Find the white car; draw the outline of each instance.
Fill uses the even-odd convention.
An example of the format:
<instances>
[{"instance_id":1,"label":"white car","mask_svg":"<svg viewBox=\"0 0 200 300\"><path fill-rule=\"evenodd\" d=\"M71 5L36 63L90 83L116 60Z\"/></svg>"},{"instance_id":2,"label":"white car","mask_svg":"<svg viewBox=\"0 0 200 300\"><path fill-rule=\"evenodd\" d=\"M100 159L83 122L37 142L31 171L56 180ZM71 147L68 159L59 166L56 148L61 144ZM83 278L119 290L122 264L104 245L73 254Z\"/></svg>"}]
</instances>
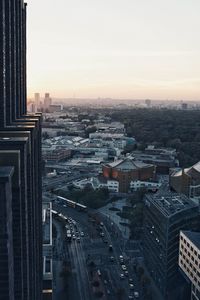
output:
<instances>
[{"instance_id":1,"label":"white car","mask_svg":"<svg viewBox=\"0 0 200 300\"><path fill-rule=\"evenodd\" d=\"M120 274L120 279L124 279L125 277L123 273Z\"/></svg>"},{"instance_id":2,"label":"white car","mask_svg":"<svg viewBox=\"0 0 200 300\"><path fill-rule=\"evenodd\" d=\"M129 272L127 271L124 272L124 273L127 278L129 276Z\"/></svg>"},{"instance_id":3,"label":"white car","mask_svg":"<svg viewBox=\"0 0 200 300\"><path fill-rule=\"evenodd\" d=\"M80 233L81 237L84 237L84 232L82 232Z\"/></svg>"},{"instance_id":4,"label":"white car","mask_svg":"<svg viewBox=\"0 0 200 300\"><path fill-rule=\"evenodd\" d=\"M121 266L123 271L126 271L127 269L125 265L123 265Z\"/></svg>"},{"instance_id":5,"label":"white car","mask_svg":"<svg viewBox=\"0 0 200 300\"><path fill-rule=\"evenodd\" d=\"M136 290L134 293L134 297L137 298L139 298L139 294Z\"/></svg>"},{"instance_id":6,"label":"white car","mask_svg":"<svg viewBox=\"0 0 200 300\"><path fill-rule=\"evenodd\" d=\"M129 284L130 289L133 290L134 290L134 285L133 284Z\"/></svg>"}]
</instances>

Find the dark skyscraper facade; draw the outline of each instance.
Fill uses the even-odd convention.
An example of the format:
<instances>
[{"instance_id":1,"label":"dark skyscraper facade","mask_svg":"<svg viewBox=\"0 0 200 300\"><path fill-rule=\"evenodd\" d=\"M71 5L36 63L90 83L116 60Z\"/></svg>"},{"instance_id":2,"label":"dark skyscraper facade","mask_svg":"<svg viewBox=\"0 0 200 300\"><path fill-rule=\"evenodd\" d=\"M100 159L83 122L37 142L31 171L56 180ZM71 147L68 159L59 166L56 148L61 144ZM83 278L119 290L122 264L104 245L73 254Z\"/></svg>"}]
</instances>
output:
<instances>
[{"instance_id":1,"label":"dark skyscraper facade","mask_svg":"<svg viewBox=\"0 0 200 300\"><path fill-rule=\"evenodd\" d=\"M41 168L41 114L32 115L27 114L26 105L26 5L23 0L0 0L0 300L40 300L42 296L42 197Z\"/></svg>"}]
</instances>

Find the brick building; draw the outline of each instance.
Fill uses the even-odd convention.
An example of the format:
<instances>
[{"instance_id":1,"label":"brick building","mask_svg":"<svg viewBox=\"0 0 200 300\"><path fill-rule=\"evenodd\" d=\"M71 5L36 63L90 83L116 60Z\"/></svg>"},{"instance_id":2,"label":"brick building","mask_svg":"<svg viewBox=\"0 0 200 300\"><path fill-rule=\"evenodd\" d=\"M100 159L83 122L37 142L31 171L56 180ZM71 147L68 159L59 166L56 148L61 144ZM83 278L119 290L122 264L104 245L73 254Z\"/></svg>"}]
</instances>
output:
<instances>
[{"instance_id":1,"label":"brick building","mask_svg":"<svg viewBox=\"0 0 200 300\"><path fill-rule=\"evenodd\" d=\"M127 158L128 159L120 160L116 161L112 163L104 165L103 168L103 176L108 179L113 179L118 181L119 183L119 192L123 193L127 193L129 190L131 181L142 180L140 181L145 181L149 180L154 179L155 173L155 168L154 166L150 164L146 164L142 162L132 160Z\"/></svg>"},{"instance_id":2,"label":"brick building","mask_svg":"<svg viewBox=\"0 0 200 300\"><path fill-rule=\"evenodd\" d=\"M170 188L178 193L182 193L186 195L191 198L193 198L197 200L200 200L200 162L197 163L191 167L184 169L171 169L170 172L169 182L170 184Z\"/></svg>"}]
</instances>

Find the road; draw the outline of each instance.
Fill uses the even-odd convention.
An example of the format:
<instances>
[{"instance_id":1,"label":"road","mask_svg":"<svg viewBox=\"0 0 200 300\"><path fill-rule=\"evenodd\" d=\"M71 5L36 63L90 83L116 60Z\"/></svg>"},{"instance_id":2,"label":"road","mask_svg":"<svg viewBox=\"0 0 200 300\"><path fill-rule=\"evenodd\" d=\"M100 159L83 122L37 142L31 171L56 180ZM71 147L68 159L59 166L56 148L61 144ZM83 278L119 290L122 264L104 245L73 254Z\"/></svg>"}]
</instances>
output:
<instances>
[{"instance_id":1,"label":"road","mask_svg":"<svg viewBox=\"0 0 200 300\"><path fill-rule=\"evenodd\" d=\"M72 231L75 232L78 230L78 237L81 231L85 232L85 236L80 238L80 242L76 239L71 242L66 244L66 251L72 264L73 275L75 280L74 289L77 289L79 296L74 296L72 291L71 300L91 300L96 298L93 295L91 283L94 279L91 275L88 265L88 261L94 261L95 265L95 272L100 269L101 275L99 279L102 285L102 289L104 293L104 299L109 299L114 300L119 299L118 294L121 288L123 290L121 299L135 299L134 296L134 291L138 291L141 297L136 299L143 299L142 298L142 290L137 276L133 267L133 263L136 258L141 255L139 251L139 246L137 242L130 243L128 240L124 240L123 238L112 224L102 218L104 225L100 227L89 220L87 214L79 212L71 208L56 204L54 204L53 209L60 212L76 221L77 229L73 226ZM119 255L123 255L125 264L129 275L121 279L120 274L124 273L119 259ZM130 277L132 279L134 286L134 290L130 288L129 281ZM113 248L112 252L109 251L109 245L112 244ZM100 237L100 233L104 233L104 238ZM114 261L111 261L111 256L114 256ZM131 295L133 298L127 298Z\"/></svg>"},{"instance_id":2,"label":"road","mask_svg":"<svg viewBox=\"0 0 200 300\"><path fill-rule=\"evenodd\" d=\"M73 182L73 181L84 178L87 177L85 176L91 177L95 175L93 173L81 174L77 172L76 174L70 175L65 175L67 174L61 175L57 175L56 177L44 178L43 181L43 190L44 192L49 190L54 189L65 187L72 184Z\"/></svg>"}]
</instances>

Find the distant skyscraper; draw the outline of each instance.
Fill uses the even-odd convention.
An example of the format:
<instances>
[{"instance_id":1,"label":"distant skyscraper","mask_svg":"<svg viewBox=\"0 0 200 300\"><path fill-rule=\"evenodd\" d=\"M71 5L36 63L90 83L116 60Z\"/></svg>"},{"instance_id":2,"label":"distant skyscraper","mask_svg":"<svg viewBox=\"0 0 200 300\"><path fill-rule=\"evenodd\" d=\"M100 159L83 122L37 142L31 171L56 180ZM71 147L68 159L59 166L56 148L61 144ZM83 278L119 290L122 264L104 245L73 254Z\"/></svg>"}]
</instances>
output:
<instances>
[{"instance_id":1,"label":"distant skyscraper","mask_svg":"<svg viewBox=\"0 0 200 300\"><path fill-rule=\"evenodd\" d=\"M35 93L34 97L35 95L35 101L36 111L39 111L40 107L40 94L39 93Z\"/></svg>"},{"instance_id":2,"label":"distant skyscraper","mask_svg":"<svg viewBox=\"0 0 200 300\"><path fill-rule=\"evenodd\" d=\"M41 300L42 294L42 199L41 194L42 190L41 177L41 115L28 115L26 104L26 5L23 0L1 0L0 3L0 115L0 299L11 300Z\"/></svg>"},{"instance_id":3,"label":"distant skyscraper","mask_svg":"<svg viewBox=\"0 0 200 300\"><path fill-rule=\"evenodd\" d=\"M52 104L52 99L50 98L50 94L49 93L45 93L44 104L44 109L47 109L48 110L50 105Z\"/></svg>"}]
</instances>

